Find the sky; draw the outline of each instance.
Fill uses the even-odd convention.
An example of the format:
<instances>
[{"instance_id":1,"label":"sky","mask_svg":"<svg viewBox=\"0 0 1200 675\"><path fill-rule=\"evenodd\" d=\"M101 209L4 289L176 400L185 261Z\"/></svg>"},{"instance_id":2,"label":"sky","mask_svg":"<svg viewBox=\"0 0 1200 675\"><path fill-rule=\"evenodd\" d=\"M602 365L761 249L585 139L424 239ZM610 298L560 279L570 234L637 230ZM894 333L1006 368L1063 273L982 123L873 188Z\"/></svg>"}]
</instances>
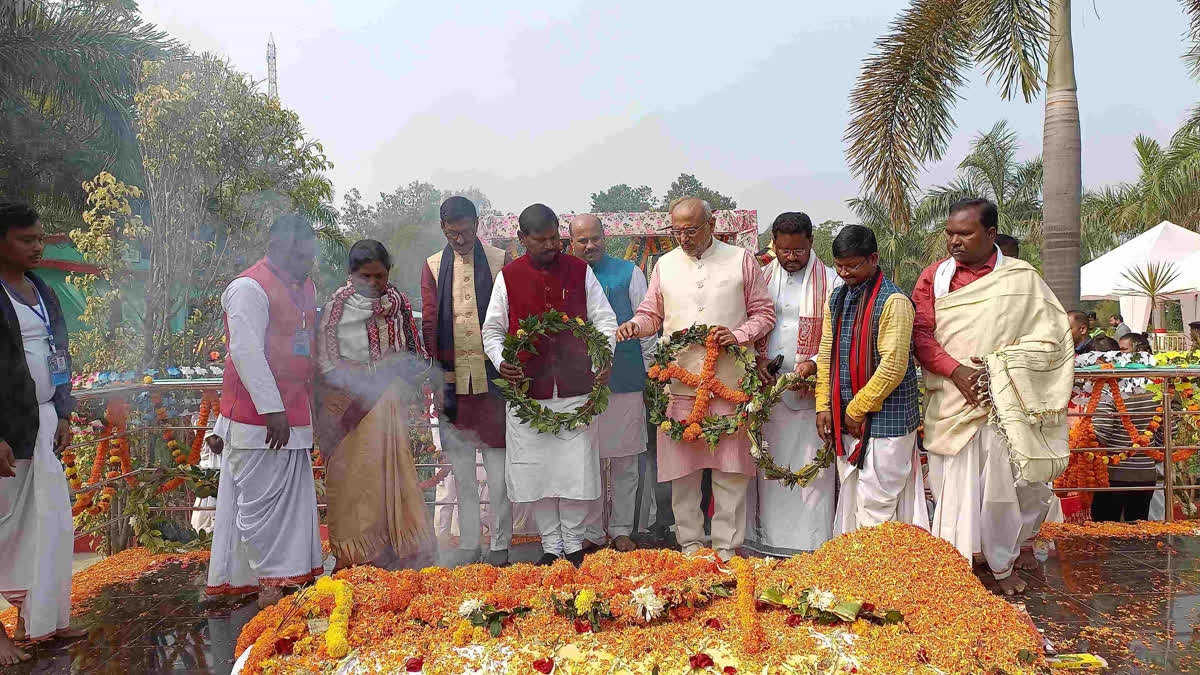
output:
<instances>
[{"instance_id":1,"label":"sky","mask_svg":"<svg viewBox=\"0 0 1200 675\"><path fill-rule=\"evenodd\" d=\"M897 0L754 2L683 2L531 0L426 3L294 0L139 0L143 16L199 50L219 53L266 86L266 44L272 33L277 46L281 104L298 112L309 134L321 141L335 168L329 171L339 195L356 187L368 202L413 180L429 181L442 188L479 187L500 211L517 212L532 202L544 202L560 213L588 210L590 194L619 183L650 185L659 196L684 171L759 213L760 228L782 211L803 210L816 221L854 219L845 202L859 193L844 158L849 92L874 41L908 2ZM1200 95L1182 63L1186 19L1177 1L1094 0L1074 3L1074 40L1083 140L1083 176L1085 188L1137 179L1132 139L1142 133L1165 143ZM955 108L956 132L946 158L926 168L923 187L947 182L975 136L1003 118L1019 133L1023 159L1040 153L1044 100L1005 102L977 71Z\"/></svg>"}]
</instances>

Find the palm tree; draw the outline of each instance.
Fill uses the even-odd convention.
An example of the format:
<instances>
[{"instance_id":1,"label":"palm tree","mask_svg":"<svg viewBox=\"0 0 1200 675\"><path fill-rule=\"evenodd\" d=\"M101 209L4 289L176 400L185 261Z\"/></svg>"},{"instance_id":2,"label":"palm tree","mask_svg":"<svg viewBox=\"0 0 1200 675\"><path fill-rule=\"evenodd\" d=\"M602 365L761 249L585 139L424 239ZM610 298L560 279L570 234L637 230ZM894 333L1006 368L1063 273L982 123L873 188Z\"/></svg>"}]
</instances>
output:
<instances>
[{"instance_id":1,"label":"palm tree","mask_svg":"<svg viewBox=\"0 0 1200 675\"><path fill-rule=\"evenodd\" d=\"M928 200L918 200L914 197L906 200L906 215L910 226L904 230L893 226L891 210L883 201L872 196L849 199L847 204L859 219L859 224L869 227L876 233L881 266L892 281L905 290L911 291L921 271L945 252L941 237L942 229L934 209L930 208Z\"/></svg>"},{"instance_id":2,"label":"palm tree","mask_svg":"<svg viewBox=\"0 0 1200 675\"><path fill-rule=\"evenodd\" d=\"M868 57L851 96L852 118L846 133L847 157L856 176L863 180L865 190L886 204L897 227L908 228L907 198L917 187L917 173L925 163L942 158L954 128L951 109L972 65L982 67L989 81L996 80L1005 99L1021 95L1027 103L1041 93L1043 60L1047 92L1043 146L1044 175L1043 210L1044 256L1053 263L1047 266L1047 282L1066 305L1078 299L1081 183L1079 118L1070 27L1071 0L914 0L876 43L876 52ZM1200 74L1200 0L1186 0L1185 7L1191 18L1191 36L1198 43L1187 56L1195 74Z\"/></svg>"},{"instance_id":3,"label":"palm tree","mask_svg":"<svg viewBox=\"0 0 1200 675\"><path fill-rule=\"evenodd\" d=\"M1151 328L1166 328L1162 306L1167 296L1180 292L1180 289L1169 288L1180 276L1181 272L1171 263L1152 263L1124 270L1121 275L1128 282L1129 286L1120 290L1124 293L1132 295L1141 295L1148 298L1151 308Z\"/></svg>"},{"instance_id":4,"label":"palm tree","mask_svg":"<svg viewBox=\"0 0 1200 675\"><path fill-rule=\"evenodd\" d=\"M144 60L175 57L184 50L163 32L139 19L128 0L101 2L57 2L26 0L6 3L0 11L0 107L0 174L7 191L33 201L50 214L78 214L81 176L90 177L102 169L112 170L131 181L140 176L140 166L132 124L132 102Z\"/></svg>"},{"instance_id":5,"label":"palm tree","mask_svg":"<svg viewBox=\"0 0 1200 675\"><path fill-rule=\"evenodd\" d=\"M959 165L959 175L949 185L931 187L922 201L926 208L935 211L931 216L944 221L952 204L961 199L979 197L986 198L997 204L1000 232L1012 235L1031 245L1039 245L1041 240L1041 195L1043 175L1043 165L1040 157L1018 162L1016 155L1019 149L1018 138L1005 121L999 121L988 131L977 136L972 142L970 152Z\"/></svg>"},{"instance_id":6,"label":"palm tree","mask_svg":"<svg viewBox=\"0 0 1200 675\"><path fill-rule=\"evenodd\" d=\"M1086 194L1083 201L1083 221L1094 220L1119 234L1136 234L1164 220L1195 230L1200 227L1200 132L1186 127L1177 132L1166 149L1153 139L1140 135L1133 140L1140 173L1136 182L1121 184Z\"/></svg>"}]
</instances>

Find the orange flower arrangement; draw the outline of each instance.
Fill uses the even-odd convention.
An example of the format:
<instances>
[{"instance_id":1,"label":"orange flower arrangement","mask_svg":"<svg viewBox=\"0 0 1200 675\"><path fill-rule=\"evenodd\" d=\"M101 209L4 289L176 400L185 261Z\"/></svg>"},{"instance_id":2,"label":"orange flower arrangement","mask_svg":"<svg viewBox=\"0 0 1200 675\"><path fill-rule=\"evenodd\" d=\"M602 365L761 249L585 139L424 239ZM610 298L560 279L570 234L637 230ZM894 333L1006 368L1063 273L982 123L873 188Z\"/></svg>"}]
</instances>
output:
<instances>
[{"instance_id":1,"label":"orange flower arrangement","mask_svg":"<svg viewBox=\"0 0 1200 675\"><path fill-rule=\"evenodd\" d=\"M196 429L189 454L185 456L179 446L178 441L173 438L166 438L168 447L172 452L173 459L176 464L195 466L199 464L202 449L204 442L205 434L203 429ZM202 395L196 426L202 428L207 426L211 411L217 400L217 394L213 391L205 391ZM158 493L162 494L174 490L185 482L182 477L174 477L159 488ZM160 407L155 411L161 422L166 420L166 413L164 409ZM155 404L160 403L162 399L158 399Z\"/></svg>"},{"instance_id":2,"label":"orange flower arrangement","mask_svg":"<svg viewBox=\"0 0 1200 675\"><path fill-rule=\"evenodd\" d=\"M711 329L705 341L706 352L700 374L694 374L673 363L664 368L655 363L648 371L648 376L664 383L674 378L696 390L695 402L689 415L683 420L687 427L685 431L685 440L694 440L699 437L700 429L699 424L709 412L709 401L713 396L736 403L743 403L749 400L749 395L742 391L731 389L715 377L716 363L721 350L715 334L715 329ZM693 438L686 438L690 433Z\"/></svg>"},{"instance_id":3,"label":"orange flower arrangement","mask_svg":"<svg viewBox=\"0 0 1200 675\"><path fill-rule=\"evenodd\" d=\"M110 454L110 441L106 438L114 434L116 428L114 422L118 415L119 401L110 400L106 409L105 417L107 422L100 433L101 437L105 439L98 442L90 475L87 482L88 486L97 484L105 474L104 470L107 465ZM77 516L86 511L93 516L107 509L95 503L94 496L96 490L90 490L76 495L74 504L72 508L72 517ZM71 489L79 489L73 485Z\"/></svg>"},{"instance_id":4,"label":"orange flower arrangement","mask_svg":"<svg viewBox=\"0 0 1200 675\"><path fill-rule=\"evenodd\" d=\"M737 556L731 562L736 578L736 613L741 631L743 649L748 653L757 653L761 651L765 640L765 635L756 608L755 572L750 562Z\"/></svg>"}]
</instances>

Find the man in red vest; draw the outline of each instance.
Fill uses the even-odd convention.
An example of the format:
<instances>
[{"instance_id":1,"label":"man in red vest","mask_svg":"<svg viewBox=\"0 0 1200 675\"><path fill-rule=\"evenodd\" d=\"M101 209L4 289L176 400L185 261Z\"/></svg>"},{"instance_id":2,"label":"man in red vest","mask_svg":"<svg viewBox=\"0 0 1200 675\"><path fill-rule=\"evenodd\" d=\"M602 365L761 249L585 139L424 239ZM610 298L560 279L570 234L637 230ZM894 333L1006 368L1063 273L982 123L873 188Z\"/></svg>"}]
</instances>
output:
<instances>
[{"instance_id":1,"label":"man in red vest","mask_svg":"<svg viewBox=\"0 0 1200 675\"><path fill-rule=\"evenodd\" d=\"M607 382L609 370L594 374L586 345L568 331L539 337L536 354L521 363L510 363L503 358L504 336L516 333L520 320L552 310L589 321L609 339L609 349L615 344L616 318L597 278L586 262L561 252L560 225L556 214L543 204L534 204L520 213L518 236L527 253L504 267L496 278L482 329L484 350L502 377L513 383L529 380L528 395L556 413L574 410L585 402L596 379ZM545 553L538 564L549 564L563 556L576 565L582 563L585 528L590 502L600 497L599 443L595 425L558 434L540 433L508 412L506 416L506 482L512 503L531 503Z\"/></svg>"},{"instance_id":2,"label":"man in red vest","mask_svg":"<svg viewBox=\"0 0 1200 675\"><path fill-rule=\"evenodd\" d=\"M297 215L283 215L271 225L267 255L235 278L222 294L228 352L221 395L221 413L213 432L225 441L207 590L209 595L259 592L260 608L279 602L283 587L304 584L322 572L323 567L315 492L310 454L313 444L310 401L314 369L313 354L316 319L315 287L308 275L315 260L316 238L310 222Z\"/></svg>"}]
</instances>

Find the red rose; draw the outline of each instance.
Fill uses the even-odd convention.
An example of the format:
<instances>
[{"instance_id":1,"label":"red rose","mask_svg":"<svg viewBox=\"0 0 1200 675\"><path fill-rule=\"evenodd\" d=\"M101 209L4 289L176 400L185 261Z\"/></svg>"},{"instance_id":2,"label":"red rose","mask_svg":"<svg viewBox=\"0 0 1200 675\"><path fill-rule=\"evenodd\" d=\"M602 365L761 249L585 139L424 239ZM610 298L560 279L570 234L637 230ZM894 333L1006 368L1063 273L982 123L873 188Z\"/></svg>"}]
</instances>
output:
<instances>
[{"instance_id":1,"label":"red rose","mask_svg":"<svg viewBox=\"0 0 1200 675\"><path fill-rule=\"evenodd\" d=\"M294 639L277 639L275 646L275 653L283 655L290 655L293 651Z\"/></svg>"},{"instance_id":2,"label":"red rose","mask_svg":"<svg viewBox=\"0 0 1200 675\"><path fill-rule=\"evenodd\" d=\"M539 659L533 662L533 668L544 675L548 675L554 670L554 662L552 658L547 657L545 658Z\"/></svg>"},{"instance_id":3,"label":"red rose","mask_svg":"<svg viewBox=\"0 0 1200 675\"><path fill-rule=\"evenodd\" d=\"M716 630L721 630L723 627L719 619L715 618L710 618L705 621L705 627Z\"/></svg>"},{"instance_id":4,"label":"red rose","mask_svg":"<svg viewBox=\"0 0 1200 675\"><path fill-rule=\"evenodd\" d=\"M711 656L705 653L699 653L689 657L689 664L693 670L710 667L714 665L714 661Z\"/></svg>"},{"instance_id":5,"label":"red rose","mask_svg":"<svg viewBox=\"0 0 1200 675\"><path fill-rule=\"evenodd\" d=\"M787 618L785 622L787 626L792 627L797 627L802 625L806 622L803 616L796 614L790 614Z\"/></svg>"},{"instance_id":6,"label":"red rose","mask_svg":"<svg viewBox=\"0 0 1200 675\"><path fill-rule=\"evenodd\" d=\"M519 351L516 355L517 360L522 364L525 364L528 360L532 358L533 354L527 351Z\"/></svg>"},{"instance_id":7,"label":"red rose","mask_svg":"<svg viewBox=\"0 0 1200 675\"><path fill-rule=\"evenodd\" d=\"M406 660L405 667L406 672L421 672L423 669L423 657L413 657Z\"/></svg>"},{"instance_id":8,"label":"red rose","mask_svg":"<svg viewBox=\"0 0 1200 675\"><path fill-rule=\"evenodd\" d=\"M591 632L592 628L590 621L579 619L574 620L574 628L577 633L584 633Z\"/></svg>"},{"instance_id":9,"label":"red rose","mask_svg":"<svg viewBox=\"0 0 1200 675\"><path fill-rule=\"evenodd\" d=\"M926 650L924 647L919 647L916 654L916 659L919 663L924 664L929 664L930 660Z\"/></svg>"},{"instance_id":10,"label":"red rose","mask_svg":"<svg viewBox=\"0 0 1200 675\"><path fill-rule=\"evenodd\" d=\"M726 666L723 670L724 675L736 675L737 671L737 668L733 666Z\"/></svg>"},{"instance_id":11,"label":"red rose","mask_svg":"<svg viewBox=\"0 0 1200 675\"><path fill-rule=\"evenodd\" d=\"M860 611L867 612L873 612L876 608L876 606L869 602L865 602L861 604Z\"/></svg>"}]
</instances>

